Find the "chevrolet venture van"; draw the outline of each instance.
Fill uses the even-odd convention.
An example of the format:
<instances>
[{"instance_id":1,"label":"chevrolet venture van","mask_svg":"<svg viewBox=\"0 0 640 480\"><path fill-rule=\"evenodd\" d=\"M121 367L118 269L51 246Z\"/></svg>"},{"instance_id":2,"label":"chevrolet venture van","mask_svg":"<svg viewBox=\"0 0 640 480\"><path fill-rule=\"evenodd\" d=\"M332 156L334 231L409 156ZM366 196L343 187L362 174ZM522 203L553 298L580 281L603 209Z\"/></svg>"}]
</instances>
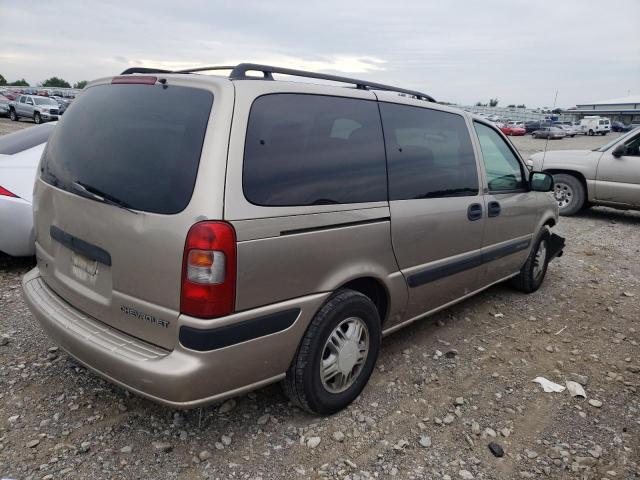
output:
<instances>
[{"instance_id":1,"label":"chevrolet venture van","mask_svg":"<svg viewBox=\"0 0 640 480\"><path fill-rule=\"evenodd\" d=\"M329 414L346 406L359 395L372 373L383 336L506 279L523 292L534 292L543 282L549 260L560 254L565 241L549 232L559 217L551 175L529 172L515 149L493 124L436 102L427 94L353 79L259 65L243 64L175 72L136 68L90 83L59 123L42 156L34 192L37 266L22 280L26 301L46 332L73 357L106 379L142 396L179 409L209 404L280 380L293 403L311 412ZM312 77L320 84L281 80L285 76ZM230 69L230 76L194 73Z\"/></svg>"}]
</instances>

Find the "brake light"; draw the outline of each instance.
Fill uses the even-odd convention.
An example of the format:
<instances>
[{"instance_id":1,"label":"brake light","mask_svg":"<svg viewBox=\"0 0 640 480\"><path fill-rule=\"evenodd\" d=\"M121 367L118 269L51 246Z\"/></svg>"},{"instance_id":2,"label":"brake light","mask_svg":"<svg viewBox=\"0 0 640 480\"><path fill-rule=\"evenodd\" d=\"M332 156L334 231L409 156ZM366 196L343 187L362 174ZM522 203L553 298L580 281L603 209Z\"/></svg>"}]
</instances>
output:
<instances>
[{"instance_id":1,"label":"brake light","mask_svg":"<svg viewBox=\"0 0 640 480\"><path fill-rule=\"evenodd\" d=\"M8 190L0 186L0 196L6 196L16 198L18 198L19 197Z\"/></svg>"},{"instance_id":2,"label":"brake light","mask_svg":"<svg viewBox=\"0 0 640 480\"><path fill-rule=\"evenodd\" d=\"M113 78L111 82L113 84L142 84L153 85L157 82L157 77L153 76L129 75L119 76Z\"/></svg>"},{"instance_id":3,"label":"brake light","mask_svg":"<svg viewBox=\"0 0 640 480\"><path fill-rule=\"evenodd\" d=\"M236 238L234 228L229 224L224 222L206 221L193 225L189 230L185 244L183 259L180 311L185 314L200 318L214 318L230 314L234 311L236 282Z\"/></svg>"}]
</instances>

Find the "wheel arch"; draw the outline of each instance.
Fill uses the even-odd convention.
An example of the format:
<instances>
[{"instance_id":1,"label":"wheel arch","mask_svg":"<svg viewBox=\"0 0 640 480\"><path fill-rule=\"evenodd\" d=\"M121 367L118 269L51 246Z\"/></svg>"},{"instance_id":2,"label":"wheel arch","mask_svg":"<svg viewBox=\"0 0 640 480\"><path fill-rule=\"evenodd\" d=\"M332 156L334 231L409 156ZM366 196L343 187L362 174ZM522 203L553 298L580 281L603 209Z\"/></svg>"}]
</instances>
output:
<instances>
[{"instance_id":1,"label":"wheel arch","mask_svg":"<svg viewBox=\"0 0 640 480\"><path fill-rule=\"evenodd\" d=\"M377 278L372 276L362 276L348 281L339 286L336 291L343 289L350 289L361 293L369 298L375 305L380 317L381 325L384 325L389 315L390 301L390 294L388 289L384 282Z\"/></svg>"}]
</instances>

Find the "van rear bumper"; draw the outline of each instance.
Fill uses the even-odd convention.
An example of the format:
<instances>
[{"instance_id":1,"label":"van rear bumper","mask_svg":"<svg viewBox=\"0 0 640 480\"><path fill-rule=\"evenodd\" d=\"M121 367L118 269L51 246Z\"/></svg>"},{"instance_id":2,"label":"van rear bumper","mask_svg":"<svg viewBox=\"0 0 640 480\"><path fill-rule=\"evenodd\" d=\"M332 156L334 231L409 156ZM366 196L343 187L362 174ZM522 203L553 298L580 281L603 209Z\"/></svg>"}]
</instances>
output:
<instances>
[{"instance_id":1,"label":"van rear bumper","mask_svg":"<svg viewBox=\"0 0 640 480\"><path fill-rule=\"evenodd\" d=\"M216 402L277 381L284 377L301 339L312 317L327 297L328 293L316 294L242 312L215 320L202 320L181 316L178 323L189 333L193 349L185 347L177 339L174 350L167 350L145 342L113 328L85 314L68 303L49 288L36 267L25 275L23 282L24 297L32 312L48 335L78 361L108 380L146 398L173 408L188 409ZM257 328L260 336L247 334ZM274 321L279 322L276 329L268 324ZM288 320L283 323L283 312ZM292 319L292 312L298 313Z\"/></svg>"}]
</instances>

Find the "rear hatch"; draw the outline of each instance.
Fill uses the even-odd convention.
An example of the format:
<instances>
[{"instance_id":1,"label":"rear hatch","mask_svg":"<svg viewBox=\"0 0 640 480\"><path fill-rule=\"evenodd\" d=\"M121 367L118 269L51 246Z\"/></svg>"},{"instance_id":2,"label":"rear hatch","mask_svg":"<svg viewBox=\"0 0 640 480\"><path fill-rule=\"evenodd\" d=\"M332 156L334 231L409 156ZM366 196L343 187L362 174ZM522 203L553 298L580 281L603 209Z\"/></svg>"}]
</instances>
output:
<instances>
[{"instance_id":1,"label":"rear hatch","mask_svg":"<svg viewBox=\"0 0 640 480\"><path fill-rule=\"evenodd\" d=\"M213 103L213 91L171 81L157 82L154 77L131 76L130 81L123 77L115 77L126 83L99 83L86 89L75 101L51 137L43 155L36 184L34 204L38 266L47 285L74 307L115 328L162 347L171 348L175 345L180 302L182 260L186 233L199 216L192 207L192 199Z\"/></svg>"}]
</instances>

